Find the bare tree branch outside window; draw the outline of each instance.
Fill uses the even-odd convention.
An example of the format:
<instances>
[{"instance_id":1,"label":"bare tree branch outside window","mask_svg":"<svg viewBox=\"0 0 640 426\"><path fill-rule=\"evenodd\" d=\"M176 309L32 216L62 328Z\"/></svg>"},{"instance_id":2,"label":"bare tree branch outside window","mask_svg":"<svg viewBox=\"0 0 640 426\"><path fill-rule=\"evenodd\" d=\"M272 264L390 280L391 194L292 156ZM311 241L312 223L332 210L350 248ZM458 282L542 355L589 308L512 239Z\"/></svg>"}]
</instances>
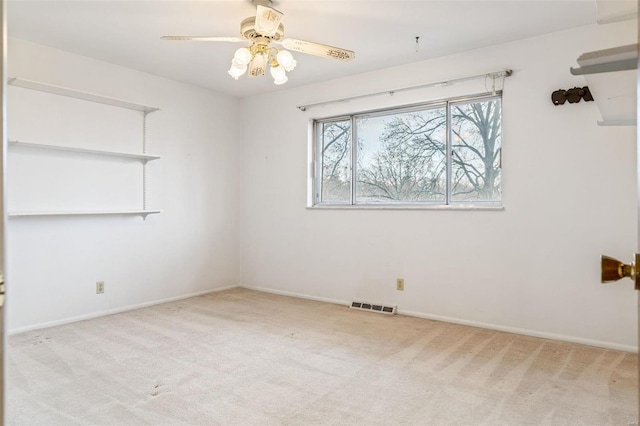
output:
<instances>
[{"instance_id":1,"label":"bare tree branch outside window","mask_svg":"<svg viewBox=\"0 0 640 426\"><path fill-rule=\"evenodd\" d=\"M446 108L435 108L424 110L356 120L359 150L357 173L357 200L365 202L414 202L444 200L446 188Z\"/></svg>"},{"instance_id":2,"label":"bare tree branch outside window","mask_svg":"<svg viewBox=\"0 0 640 426\"><path fill-rule=\"evenodd\" d=\"M440 203L501 201L501 100L498 96L463 102L450 102L402 111L398 110L370 115L354 116L348 120L323 122L320 159L322 166L322 202L351 202L351 178L356 179L354 202L361 204ZM351 167L352 122L357 151L355 172Z\"/></svg>"},{"instance_id":3,"label":"bare tree branch outside window","mask_svg":"<svg viewBox=\"0 0 640 426\"><path fill-rule=\"evenodd\" d=\"M320 157L322 161L322 201L327 202L347 202L350 198L351 173L350 158L351 120L339 121L324 123L322 131L322 141Z\"/></svg>"},{"instance_id":4,"label":"bare tree branch outside window","mask_svg":"<svg viewBox=\"0 0 640 426\"><path fill-rule=\"evenodd\" d=\"M500 167L501 141L501 104L499 100L494 99L487 101L452 105L452 201L499 201L501 197L501 172Z\"/></svg>"}]
</instances>

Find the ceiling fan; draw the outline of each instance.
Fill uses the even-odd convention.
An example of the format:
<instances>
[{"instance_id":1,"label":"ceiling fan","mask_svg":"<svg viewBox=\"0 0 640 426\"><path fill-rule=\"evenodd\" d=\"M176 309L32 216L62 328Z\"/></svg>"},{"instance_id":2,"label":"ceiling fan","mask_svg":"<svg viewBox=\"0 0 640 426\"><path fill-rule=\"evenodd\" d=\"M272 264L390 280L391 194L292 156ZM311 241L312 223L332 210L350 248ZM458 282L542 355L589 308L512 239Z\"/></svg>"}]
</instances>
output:
<instances>
[{"instance_id":1,"label":"ceiling fan","mask_svg":"<svg viewBox=\"0 0 640 426\"><path fill-rule=\"evenodd\" d=\"M271 0L251 0L257 9L256 16L249 17L243 20L240 25L240 37L190 36L164 36L160 39L167 40L217 41L228 42L251 42L249 46L238 49L231 62L231 67L228 72L233 78L237 79L248 71L250 76L264 76L268 65L275 84L284 84L288 79L286 72L293 70L297 63L289 50L338 60L347 61L355 58L355 53L349 50L322 44L290 38L284 38L284 27L281 21L284 14L271 7ZM278 48L271 45L283 46Z\"/></svg>"}]
</instances>

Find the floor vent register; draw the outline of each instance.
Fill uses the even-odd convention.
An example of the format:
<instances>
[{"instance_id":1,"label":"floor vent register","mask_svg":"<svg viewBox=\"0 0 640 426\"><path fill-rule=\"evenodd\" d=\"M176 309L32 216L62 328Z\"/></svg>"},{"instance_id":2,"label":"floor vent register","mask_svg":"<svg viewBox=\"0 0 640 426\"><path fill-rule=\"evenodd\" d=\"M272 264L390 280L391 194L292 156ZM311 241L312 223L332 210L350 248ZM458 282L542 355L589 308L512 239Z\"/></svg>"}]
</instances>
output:
<instances>
[{"instance_id":1,"label":"floor vent register","mask_svg":"<svg viewBox=\"0 0 640 426\"><path fill-rule=\"evenodd\" d=\"M350 308L355 309L367 311L377 312L385 314L397 314L397 306L385 305L363 302L357 301L353 301L350 306Z\"/></svg>"}]
</instances>

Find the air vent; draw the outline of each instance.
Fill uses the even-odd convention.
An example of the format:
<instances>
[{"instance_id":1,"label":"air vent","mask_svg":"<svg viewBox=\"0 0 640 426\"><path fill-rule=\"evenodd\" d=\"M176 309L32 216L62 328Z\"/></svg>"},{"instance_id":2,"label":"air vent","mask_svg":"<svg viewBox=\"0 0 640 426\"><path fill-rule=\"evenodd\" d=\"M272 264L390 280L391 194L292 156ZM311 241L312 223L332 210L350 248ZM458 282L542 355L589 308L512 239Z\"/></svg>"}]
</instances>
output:
<instances>
[{"instance_id":1,"label":"air vent","mask_svg":"<svg viewBox=\"0 0 640 426\"><path fill-rule=\"evenodd\" d=\"M365 302L353 301L350 306L350 308L355 309L377 312L387 314L396 314L397 306L394 306L378 304L369 303Z\"/></svg>"}]
</instances>

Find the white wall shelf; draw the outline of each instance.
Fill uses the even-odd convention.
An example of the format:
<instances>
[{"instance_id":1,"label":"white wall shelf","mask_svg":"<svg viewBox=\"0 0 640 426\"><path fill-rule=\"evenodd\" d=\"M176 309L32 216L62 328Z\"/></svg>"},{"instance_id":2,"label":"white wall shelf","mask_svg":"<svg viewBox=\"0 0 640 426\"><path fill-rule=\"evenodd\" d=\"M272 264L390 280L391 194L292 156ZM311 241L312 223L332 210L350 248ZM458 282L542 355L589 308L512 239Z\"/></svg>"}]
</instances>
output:
<instances>
[{"instance_id":1,"label":"white wall shelf","mask_svg":"<svg viewBox=\"0 0 640 426\"><path fill-rule=\"evenodd\" d=\"M144 163L161 158L160 156L145 154L139 154L119 152L111 151L97 150L81 148L65 146L25 142L14 140L8 140L9 146L18 146L39 149L54 150L72 152L94 155L117 157L132 159L141 161Z\"/></svg>"},{"instance_id":2,"label":"white wall shelf","mask_svg":"<svg viewBox=\"0 0 640 426\"><path fill-rule=\"evenodd\" d=\"M8 215L10 218L31 217L106 215L138 215L144 219L151 214L161 213L161 210L148 210L146 201L147 189L147 176L146 169L148 161L160 159L160 156L147 154L146 150L147 140L146 120L148 114L159 110L159 108L73 89L19 78L10 78L7 83L13 86L81 100L134 111L141 112L142 124L142 153L132 153L84 148L10 140L9 145L15 147L23 147L37 149L54 150L92 155L107 156L134 160L142 162L142 196L141 209L127 210L68 211L29 211L25 212L15 211L10 211Z\"/></svg>"},{"instance_id":3,"label":"white wall shelf","mask_svg":"<svg viewBox=\"0 0 640 426\"><path fill-rule=\"evenodd\" d=\"M122 210L118 211L70 211L48 212L40 212L36 211L30 212L8 212L8 218L26 217L49 216L78 216L123 215L138 215L146 219L147 215L161 213L163 210Z\"/></svg>"},{"instance_id":4,"label":"white wall shelf","mask_svg":"<svg viewBox=\"0 0 640 426\"><path fill-rule=\"evenodd\" d=\"M629 70L633 70L637 69L638 50L638 44L632 44L630 45L620 46L612 48L584 53L576 60L581 67L575 68L571 67L570 71L572 75L586 75Z\"/></svg>"},{"instance_id":5,"label":"white wall shelf","mask_svg":"<svg viewBox=\"0 0 640 426\"><path fill-rule=\"evenodd\" d=\"M585 79L603 119L597 123L601 126L633 126L637 124L636 113L637 109L636 98L637 77L636 73L638 57L638 44L631 44L595 51L587 52L579 56L578 60L579 68L570 68L571 75L582 75Z\"/></svg>"},{"instance_id":6,"label":"white wall shelf","mask_svg":"<svg viewBox=\"0 0 640 426\"><path fill-rule=\"evenodd\" d=\"M136 103L128 101L76 90L54 85L17 78L9 78L8 82L10 85L39 91L69 97L102 104L139 111L146 113L150 113L159 110L159 108Z\"/></svg>"}]
</instances>

